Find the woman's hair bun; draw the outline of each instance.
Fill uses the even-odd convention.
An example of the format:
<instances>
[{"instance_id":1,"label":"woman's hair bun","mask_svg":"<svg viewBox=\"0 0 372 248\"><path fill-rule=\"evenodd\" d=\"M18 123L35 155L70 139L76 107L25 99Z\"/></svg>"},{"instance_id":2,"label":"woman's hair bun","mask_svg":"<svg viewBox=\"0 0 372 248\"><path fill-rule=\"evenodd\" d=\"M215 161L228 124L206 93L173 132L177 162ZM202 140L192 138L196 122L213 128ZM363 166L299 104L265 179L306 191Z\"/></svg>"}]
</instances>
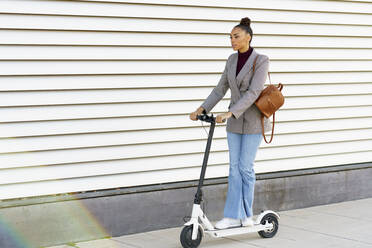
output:
<instances>
[{"instance_id":1,"label":"woman's hair bun","mask_svg":"<svg viewBox=\"0 0 372 248\"><path fill-rule=\"evenodd\" d=\"M250 26L251 22L250 18L246 17L245 17L241 19L240 24L241 25Z\"/></svg>"}]
</instances>

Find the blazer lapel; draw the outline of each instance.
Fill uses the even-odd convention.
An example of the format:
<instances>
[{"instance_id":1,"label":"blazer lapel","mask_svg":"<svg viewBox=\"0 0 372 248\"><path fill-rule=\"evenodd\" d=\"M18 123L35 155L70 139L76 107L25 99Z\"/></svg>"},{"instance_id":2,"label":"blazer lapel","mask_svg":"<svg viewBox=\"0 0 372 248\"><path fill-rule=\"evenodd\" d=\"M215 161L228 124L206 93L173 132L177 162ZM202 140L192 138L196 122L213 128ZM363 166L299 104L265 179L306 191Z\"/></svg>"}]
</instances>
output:
<instances>
[{"instance_id":1,"label":"blazer lapel","mask_svg":"<svg viewBox=\"0 0 372 248\"><path fill-rule=\"evenodd\" d=\"M236 102L240 97L240 86L243 79L246 74L252 69L253 65L254 58L258 55L254 48L251 54L246 62L243 66L237 76L236 73L238 58L238 52L234 53L234 54L230 62L228 76L230 88L232 92L231 96L233 100L233 102Z\"/></svg>"},{"instance_id":2,"label":"blazer lapel","mask_svg":"<svg viewBox=\"0 0 372 248\"><path fill-rule=\"evenodd\" d=\"M240 88L241 83L245 75L250 72L253 68L253 65L254 59L257 55L257 54L254 48L251 54L245 64L244 64L242 68L236 77L236 79L237 87ZM236 74L237 62L236 60L235 70L235 74ZM237 55L236 57L238 57Z\"/></svg>"},{"instance_id":3,"label":"blazer lapel","mask_svg":"<svg viewBox=\"0 0 372 248\"><path fill-rule=\"evenodd\" d=\"M236 102L238 99L239 94L240 96L239 88L237 87L236 76L236 70L237 66L238 54L236 53L235 52L230 62L228 73L228 81L230 86L231 92L231 97L233 101L234 102Z\"/></svg>"}]
</instances>

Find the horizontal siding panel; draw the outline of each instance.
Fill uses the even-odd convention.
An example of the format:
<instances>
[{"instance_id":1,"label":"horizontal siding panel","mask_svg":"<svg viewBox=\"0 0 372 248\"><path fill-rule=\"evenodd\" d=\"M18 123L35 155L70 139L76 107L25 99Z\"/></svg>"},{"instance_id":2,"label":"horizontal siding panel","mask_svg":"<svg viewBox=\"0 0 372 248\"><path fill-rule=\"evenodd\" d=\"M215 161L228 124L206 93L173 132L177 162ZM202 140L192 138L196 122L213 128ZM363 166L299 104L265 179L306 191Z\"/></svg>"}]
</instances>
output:
<instances>
[{"instance_id":1,"label":"horizontal siding panel","mask_svg":"<svg viewBox=\"0 0 372 248\"><path fill-rule=\"evenodd\" d=\"M20 1L14 1L8 2L4 1L0 3L0 7L2 13L6 13L56 15L90 16L109 17L126 17L149 18L156 18L189 19L194 16L198 16L198 19L205 20L227 20L236 21L242 16L251 16L254 22L289 22L343 24L360 24L364 25L370 21L369 16L356 14L324 12L315 11L311 12L307 12L299 10L295 12L284 9L275 9L282 6L273 1L270 6L274 9L261 9L254 8L251 4L256 4L253 0L244 10L241 6L238 8L222 8L210 6L207 9L196 6L177 6L176 3L164 5L159 4L143 5L133 4L122 2L121 4L96 2L56 1L49 1L48 4L35 4L34 2Z\"/></svg>"},{"instance_id":2,"label":"horizontal siding panel","mask_svg":"<svg viewBox=\"0 0 372 248\"><path fill-rule=\"evenodd\" d=\"M144 157L139 159L116 160L112 161L78 163L72 164L54 165L38 167L30 167L0 170L0 178L3 178L0 184L4 184L51 180L82 177L119 174L120 173L128 173L169 169L174 169L200 166L202 159L202 153L187 154L149 158ZM269 153L272 147L300 144L305 150L310 146L305 144L323 143L326 138L328 142L339 142L355 140L367 140L372 138L372 129L367 129L363 130L355 130L311 133L298 135L293 134L283 135L276 135L273 146L269 146L264 143L262 143L255 163L262 164L275 158L265 156ZM208 165L212 166L224 163L228 164L228 151L223 151L211 152ZM223 134L221 129L217 131L215 138L220 138ZM186 136L175 134L182 140L187 140ZM285 169L286 165L281 165L279 169ZM305 154L299 154L298 156L308 156ZM286 148L289 152L292 147ZM169 136L173 133L169 131ZM200 138L198 137L189 137L192 138ZM190 132L191 135L195 133Z\"/></svg>"},{"instance_id":3,"label":"horizontal siding panel","mask_svg":"<svg viewBox=\"0 0 372 248\"><path fill-rule=\"evenodd\" d=\"M115 31L146 32L189 33L223 33L230 32L235 21L225 22L221 21L203 20L165 19L118 18L104 17L106 18L96 17L66 16L34 15L1 14L0 17L1 28L6 29L27 29L66 30L89 31ZM255 34L276 35L300 35L323 36L343 36L372 37L372 26L362 25L344 25L312 24L278 23L272 22L270 23L252 23L252 27L255 31ZM151 25L147 24L151 21Z\"/></svg>"},{"instance_id":4,"label":"horizontal siding panel","mask_svg":"<svg viewBox=\"0 0 372 248\"><path fill-rule=\"evenodd\" d=\"M80 105L72 106L52 106L28 107L0 108L0 122L30 121L47 120L79 119L92 118L126 117L137 117L149 115L153 116L160 115L173 115L183 113L189 113L196 108L192 106L198 106L203 102L199 101L191 102L191 107L190 106L190 102L184 102L161 102L117 104ZM224 111L228 108L229 101L223 100L217 104L213 111L215 112Z\"/></svg>"},{"instance_id":5,"label":"horizontal siding panel","mask_svg":"<svg viewBox=\"0 0 372 248\"><path fill-rule=\"evenodd\" d=\"M220 73L202 74L195 73L191 74L139 75L78 75L68 76L64 75L52 76L30 76L26 77L20 76L0 76L0 91L15 91L48 90L85 89L98 89L149 88L180 87L201 87L208 86L212 87L216 86L221 75ZM299 85L309 87L317 87L323 84L335 84L335 87L345 87L349 86L349 90L354 90L353 84L362 83L367 90L372 82L372 71L370 72L336 72L286 73L282 72L274 73L270 72L272 83L282 82L285 86L284 91L291 85ZM267 80L266 84L270 83Z\"/></svg>"},{"instance_id":6,"label":"horizontal siding panel","mask_svg":"<svg viewBox=\"0 0 372 248\"><path fill-rule=\"evenodd\" d=\"M0 154L20 152L45 151L49 150L64 149L112 146L127 145L153 144L171 142L181 141L198 140L206 136L203 130L196 130L193 128L179 130L175 129L155 130L148 131L144 130L129 132L123 132L71 135L58 136L28 137L18 138L0 139ZM327 133L312 132L296 134L283 134L276 132L275 135L279 135L275 142L268 147L284 146L294 144L298 145L312 143L320 143L325 140L328 142L357 140L362 139L372 139L372 126L371 129L331 131ZM214 135L214 139L222 138L226 138L225 126L217 126ZM315 136L320 135L319 138Z\"/></svg>"},{"instance_id":7,"label":"horizontal siding panel","mask_svg":"<svg viewBox=\"0 0 372 248\"><path fill-rule=\"evenodd\" d=\"M77 119L94 118L125 117L137 117L149 115L153 116L158 115L171 115L183 113L189 113L194 110L195 107L190 107L190 103L186 102L172 102L172 105L168 102L161 102L157 103L114 104L85 105L65 106L22 107L6 108L0 108L0 122L30 121L49 120ZM214 112L224 111L228 108L229 101L223 100L215 106ZM191 102L191 106L198 106L202 103L198 101L193 104ZM152 105L152 109L148 108ZM127 119L129 123L131 119Z\"/></svg>"},{"instance_id":8,"label":"horizontal siding panel","mask_svg":"<svg viewBox=\"0 0 372 248\"><path fill-rule=\"evenodd\" d=\"M14 184L4 185L0 187L0 199L8 199L33 196L65 193L72 192L86 191L100 189L106 189L124 187L128 187L140 185L174 182L189 180L192 178L198 178L200 174L200 167L192 167L175 170L165 170L146 172L131 174L121 174L105 176L70 179L20 184ZM367 162L372 155L371 151L346 154L312 156L309 164L309 158L292 158L284 160L280 160L266 161L261 164L257 163L255 171L259 173L270 171L280 171L280 165L284 163L288 165L293 169L309 168L314 167L323 167L341 164ZM221 165L215 166L208 169L206 173L206 178L226 177L228 173L228 167L226 163Z\"/></svg>"},{"instance_id":9,"label":"horizontal siding panel","mask_svg":"<svg viewBox=\"0 0 372 248\"><path fill-rule=\"evenodd\" d=\"M202 55L204 61L206 59L224 60L232 53L232 49L217 47L212 48L188 47L131 47L119 46L115 47L95 46L44 46L0 45L0 59L10 59L14 60L19 59L26 59L35 60L39 59L78 60L138 60L167 60L171 59L178 60L200 60ZM369 49L363 49L365 53L369 54ZM360 56L365 58L365 56L361 51ZM347 53L345 56L349 56Z\"/></svg>"},{"instance_id":10,"label":"horizontal siding panel","mask_svg":"<svg viewBox=\"0 0 372 248\"><path fill-rule=\"evenodd\" d=\"M168 124L162 126L174 125L176 121L183 123L182 126L188 126L185 121L190 122L188 114L196 108L185 107L178 112L177 106L183 107L184 104L178 104L174 103L174 108L164 108L168 111L166 112L161 108L163 104L152 104L159 108L158 112L147 112L141 109L135 112L136 108L131 108L127 106L128 111L132 111L136 113L121 120L115 117L124 117L126 113L121 113L127 109L121 109L120 106L114 106L109 109L108 107L100 109L98 106L94 109L93 107L89 108L44 108L40 107L38 111L30 111L37 109L23 108L8 108L4 109L0 109L2 114L2 122L27 121L31 121L67 119L109 118L116 118L106 122L119 122L126 121L125 127L129 128L133 125L135 127L135 122L141 122L146 119L146 128L155 128L161 126L159 123L164 121ZM324 108L317 110L306 109L302 104L298 104L296 109L280 109L277 116L277 121L308 120L312 120L312 116L309 113L313 114L315 119L327 119L326 116L335 118L371 116L371 112L366 110L370 110L370 106L363 107L339 106L342 108ZM215 114L226 111L228 102L223 100L212 110ZM354 106L359 106L364 105L356 102ZM136 127L145 127L138 123ZM180 115L181 111L188 115ZM51 122L54 124L58 127L59 123ZM168 122L163 118L169 118ZM355 111L347 112L348 109ZM196 104L193 106L200 106ZM145 107L148 105L141 105ZM80 111L86 111L85 113ZM76 115L70 115L76 113ZM146 117L143 116L150 115Z\"/></svg>"},{"instance_id":11,"label":"horizontal siding panel","mask_svg":"<svg viewBox=\"0 0 372 248\"><path fill-rule=\"evenodd\" d=\"M199 168L185 168L187 169L171 170L165 170L153 172L147 172L134 174L124 174L102 177L80 178L76 179L41 182L26 184L21 184L5 185L0 188L0 199L7 199L37 195L57 194L62 193L78 191L95 190L93 189L117 188L125 185L129 187L140 184L144 185L148 182L157 183L173 181L173 182L186 180L193 177L197 176L200 172ZM213 172L215 177L225 174L220 170L214 169ZM63 186L58 184L63 182ZM50 188L46 190L44 187ZM33 190L29 191L30 187ZM227 169L223 168L221 169L225 170Z\"/></svg>"},{"instance_id":12,"label":"horizontal siding panel","mask_svg":"<svg viewBox=\"0 0 372 248\"><path fill-rule=\"evenodd\" d=\"M17 123L8 124L6 123L1 124L0 138L13 137L11 138L22 137L53 135L70 134L78 134L96 132L103 132L118 131L122 130L125 123L129 124L128 119L102 119L100 120L88 120L41 122ZM281 109L276 116L276 123L292 121L320 120L350 118L372 117L372 105L370 106L347 107L335 108L303 109L283 110ZM167 117L161 116L149 117L155 122L161 122ZM185 115L183 121L185 126L191 123ZM169 118L182 118L180 117L174 116ZM150 130L152 127L148 125L147 129ZM169 128L173 128L174 126L170 124ZM65 125L67 121L70 125ZM166 128L165 124L162 129ZM201 125L198 122L197 125ZM12 140L6 140L10 142ZM7 149L12 149L8 147Z\"/></svg>"},{"instance_id":13,"label":"horizontal siding panel","mask_svg":"<svg viewBox=\"0 0 372 248\"><path fill-rule=\"evenodd\" d=\"M192 112L198 106L203 102L189 102L185 101L177 102L150 102L148 103L128 103L106 104L101 104L73 105L29 107L16 107L0 108L0 122L32 121L49 120L77 119L96 118L129 117L142 116L149 115L153 116L158 115L169 115ZM286 109L338 107L346 107L367 105L371 105L371 95L352 95L348 96L326 96L304 97L287 97L283 106L283 110ZM223 99L214 108L212 112L223 112L227 110L230 100Z\"/></svg>"},{"instance_id":14,"label":"horizontal siding panel","mask_svg":"<svg viewBox=\"0 0 372 248\"><path fill-rule=\"evenodd\" d=\"M205 141L181 141L179 142L167 143L147 144L124 146L96 147L91 148L69 149L18 153L0 154L0 169L35 166L96 161L123 159L127 159L139 157L151 157L202 152L205 150ZM295 145L285 146L285 153L283 153L283 147L270 147L270 149L264 149L257 155L257 159L278 159L305 156L311 156L319 154L328 154L344 152L356 152L370 150L372 146L372 139L361 140L338 142L332 143L332 142L317 144ZM227 151L227 142L223 139L216 139L212 144L211 151Z\"/></svg>"},{"instance_id":15,"label":"horizontal siding panel","mask_svg":"<svg viewBox=\"0 0 372 248\"><path fill-rule=\"evenodd\" d=\"M166 5L185 6L212 7L236 8L244 9L248 8L263 9L267 9L267 6L270 6L270 9L283 10L308 11L325 12L358 13L372 13L372 10L368 9L370 5L361 1L356 2L352 4L348 3L345 1L318 1L314 5L312 1L290 0L283 0L279 2L274 0L266 0L262 2L258 2L254 0L249 0L242 2L243 1L233 0L228 2L221 0L207 0L203 1L193 0L192 1L186 0L180 0L176 2L172 0L103 0L85 0L91 2L105 2L128 3L158 4Z\"/></svg>"},{"instance_id":16,"label":"horizontal siding panel","mask_svg":"<svg viewBox=\"0 0 372 248\"><path fill-rule=\"evenodd\" d=\"M364 49L362 48L358 49L342 48L344 49L336 48L329 48L325 49L321 48L287 48L283 47L279 48L269 48L257 46L258 44L255 46L264 54L268 55L270 59L279 60L300 59L304 60L313 59L320 60L335 59L344 60L351 59L349 60L367 59L371 59L372 52L371 49Z\"/></svg>"},{"instance_id":17,"label":"horizontal siding panel","mask_svg":"<svg viewBox=\"0 0 372 248\"><path fill-rule=\"evenodd\" d=\"M55 76L32 76L24 77L20 76L0 77L0 91L29 90L49 90L72 89L89 89L132 88L153 88L176 87L215 86L221 76L220 74L182 74L178 75L174 74L158 75L106 75L82 76L78 75L74 76L67 76L63 75Z\"/></svg>"},{"instance_id":18,"label":"horizontal siding panel","mask_svg":"<svg viewBox=\"0 0 372 248\"><path fill-rule=\"evenodd\" d=\"M139 89L127 89L123 90L117 89L112 90L68 91L12 92L7 93L5 92L0 93L0 106L16 106L49 105L72 104L101 103L145 102L150 101L168 101L191 100L197 100L209 95L213 88L183 88L165 88L153 89L149 88ZM311 85L293 86L295 85L284 86L282 92L286 98L302 96L310 97L314 96L343 95L347 92L351 95L361 95L372 94L372 84L353 84L352 88L348 85L334 85ZM231 99L230 89L226 93L225 98Z\"/></svg>"},{"instance_id":19,"label":"horizontal siding panel","mask_svg":"<svg viewBox=\"0 0 372 248\"><path fill-rule=\"evenodd\" d=\"M202 98L210 93L211 89L207 88L166 88L162 89L138 89L116 90L102 90L80 91L65 91L27 92L25 93L21 92L17 93L13 92L9 93L1 93L0 106L17 106L46 105L69 104L103 103L126 102L142 102L165 101L193 100ZM226 97L230 97L230 91L226 93Z\"/></svg>"},{"instance_id":20,"label":"horizontal siding panel","mask_svg":"<svg viewBox=\"0 0 372 248\"><path fill-rule=\"evenodd\" d=\"M60 74L64 75L69 74L136 74L183 73L214 73L223 71L226 61L218 61L0 61L0 75L56 75ZM285 72L339 71L371 71L372 65L372 60L363 60L350 62L346 60L330 61L298 61L270 60L270 71L276 72L280 71Z\"/></svg>"},{"instance_id":21,"label":"horizontal siding panel","mask_svg":"<svg viewBox=\"0 0 372 248\"><path fill-rule=\"evenodd\" d=\"M349 83L364 82L368 84L372 83L370 77L371 71L365 72L349 72L345 71L343 72L313 72L305 73L307 72L301 73L269 73L274 76L271 77L273 83L276 82L281 82L284 84L311 84L313 85L318 84L329 83L338 84Z\"/></svg>"},{"instance_id":22,"label":"horizontal siding panel","mask_svg":"<svg viewBox=\"0 0 372 248\"><path fill-rule=\"evenodd\" d=\"M372 118L358 118L354 118L346 119L333 119L319 120L299 121L287 122L280 125L275 124L275 132L288 133L298 133L312 131L327 131L347 129L368 128L372 127L371 122L372 124Z\"/></svg>"},{"instance_id":23,"label":"horizontal siding panel","mask_svg":"<svg viewBox=\"0 0 372 248\"><path fill-rule=\"evenodd\" d=\"M356 83L351 85L349 84L330 84L310 85L312 84L306 85L287 85L285 82L282 92L286 97L295 96L310 96L333 95L345 95L346 92L351 95L354 94L368 94L372 93L372 83L364 84L358 84ZM271 82L274 83L276 82Z\"/></svg>"},{"instance_id":24,"label":"horizontal siding panel","mask_svg":"<svg viewBox=\"0 0 372 248\"><path fill-rule=\"evenodd\" d=\"M230 43L229 34L231 30L226 30L226 34L207 34L165 33L113 32L108 31L104 32L84 31L85 32L63 31L29 30L0 30L0 44L15 44L24 45L28 44L47 45L89 45L120 46L174 46L221 47L230 47ZM372 48L372 45L369 37L320 37L314 36L310 37L290 35L282 36L276 36L274 40L272 35L263 35L257 34L252 41L252 46L258 44L262 47L268 47L321 48Z\"/></svg>"},{"instance_id":25,"label":"horizontal siding panel","mask_svg":"<svg viewBox=\"0 0 372 248\"><path fill-rule=\"evenodd\" d=\"M40 121L12 123L1 123L0 137L9 139L19 137L49 135L99 133L97 132L142 131L153 131L159 129L175 129L180 132L186 128L190 128L197 127L202 128L199 122L189 121L188 116L184 115L174 115L170 116L166 116L126 118L89 119L85 120ZM372 128L372 118L365 118L355 117L344 119L328 119L301 121L288 121L286 122L276 121L275 128L275 134L281 134L323 131ZM225 128L225 125L218 124L215 129ZM277 119L283 111L277 115Z\"/></svg>"},{"instance_id":26,"label":"horizontal siding panel","mask_svg":"<svg viewBox=\"0 0 372 248\"><path fill-rule=\"evenodd\" d=\"M54 165L38 167L7 169L0 170L0 175L3 179L1 184L5 184L46 180L52 180L60 178L86 177L91 176L106 175L124 173L130 173L148 171L152 171L164 169L170 169L200 166L203 153L198 153L166 156L132 159L95 162L79 163L72 164ZM371 139L371 130L366 130L353 130L345 131L325 132L306 134L300 136L292 134L286 135L277 135L274 143L281 145L292 145L301 140L302 144L309 141L314 143L319 142L324 142L324 136L328 141L333 142L347 141L352 139L356 134L355 139ZM223 150L216 152L211 152L209 162L209 166L214 166L223 163L228 164L228 152ZM260 154L265 149L263 155L259 155L256 160L256 168L261 165L270 164L277 159L265 157L267 148L269 153L270 147L263 143L258 153ZM275 169L284 170L287 165L282 165ZM223 133L217 129L217 139ZM308 146L304 146L306 149Z\"/></svg>"},{"instance_id":27,"label":"horizontal siding panel","mask_svg":"<svg viewBox=\"0 0 372 248\"><path fill-rule=\"evenodd\" d=\"M35 151L72 148L93 147L107 146L128 145L172 142L180 141L197 140L204 138L206 135L203 129L197 130L194 128L185 128L181 129L148 130L132 131L134 132L116 132L108 133L86 134L57 136L48 136L28 138L0 139L0 153ZM214 138L219 138L226 137L225 126L220 125L215 127Z\"/></svg>"},{"instance_id":28,"label":"horizontal siding panel","mask_svg":"<svg viewBox=\"0 0 372 248\"><path fill-rule=\"evenodd\" d=\"M296 121L326 119L339 119L344 118L367 117L372 117L372 105L370 106L351 107L329 108L320 108L302 109L280 110L277 113L275 121Z\"/></svg>"},{"instance_id":29,"label":"horizontal siding panel","mask_svg":"<svg viewBox=\"0 0 372 248\"><path fill-rule=\"evenodd\" d=\"M186 154L161 157L146 158L146 157L135 159L94 162L70 164L56 165L50 166L23 168L8 169L0 170L0 174L4 181L2 179L1 184L5 184L36 181L47 180L52 180L58 178L69 178L84 177L100 175L110 175L122 173L135 173L147 171L154 171L158 170L171 169L201 166L203 157L201 153L197 153L195 154ZM221 152L212 152L209 161L209 166L213 166L217 164L228 163L228 154L225 150Z\"/></svg>"},{"instance_id":30,"label":"horizontal siding panel","mask_svg":"<svg viewBox=\"0 0 372 248\"><path fill-rule=\"evenodd\" d=\"M64 134L68 133L73 134L79 134L93 132L101 132L118 131L123 128L124 123L128 129L130 125L130 120L112 119L107 120L95 120L68 122L70 124L68 129L64 128L66 122L57 122L35 123L34 122L18 124L25 129L16 131L12 128L17 126L14 124L2 124L3 133L0 133L0 138L4 135L3 137L32 136L41 135L53 135L52 139L57 137L53 136L59 134ZM350 118L372 117L372 105L370 106L348 107L336 108L304 109L284 110L280 110L276 116L276 122L278 123L292 121L320 120ZM149 124L151 125L155 122L162 122L166 117L160 115L144 119L152 119ZM184 116L182 122L180 117L175 116L173 117L167 117L169 121L171 118L180 119L184 126L191 124L187 116ZM141 122L144 118L133 118L133 121ZM163 128L172 128L175 126L165 124ZM106 123L103 128L97 123ZM141 130L143 130L144 126L136 125ZM87 123L80 128L79 129L79 124L84 124L82 123ZM4 144L5 149L13 149L8 147ZM12 140L6 140L2 142L12 142ZM148 126L147 129L150 129L155 126ZM106 128L107 126L111 126L111 128ZM186 119L189 123L185 123ZM116 122L121 126L117 126ZM47 126L50 128L43 128ZM182 130L178 130L180 133Z\"/></svg>"},{"instance_id":31,"label":"horizontal siding panel","mask_svg":"<svg viewBox=\"0 0 372 248\"><path fill-rule=\"evenodd\" d=\"M226 58L234 51L230 48L220 47L211 47L207 48L195 47L164 47L114 46L110 47L106 46L67 46L51 45L39 46L35 45L31 46L23 45L0 45L0 60L202 60L219 60L226 61ZM255 48L262 53L267 55L272 60L311 60L328 60L332 59L347 60L370 60L372 56L372 49L329 49L325 50L321 48L268 48L256 46Z\"/></svg>"},{"instance_id":32,"label":"horizontal siding panel","mask_svg":"<svg viewBox=\"0 0 372 248\"><path fill-rule=\"evenodd\" d=\"M372 155L372 151L365 151L363 152L342 153L327 155L315 155L307 157L299 157L276 160L265 161L261 163L257 163L255 170L258 173L262 173L274 171L283 171L300 169L309 168L324 167L338 165L350 164L370 162ZM286 164L285 168L281 168L281 164Z\"/></svg>"}]
</instances>

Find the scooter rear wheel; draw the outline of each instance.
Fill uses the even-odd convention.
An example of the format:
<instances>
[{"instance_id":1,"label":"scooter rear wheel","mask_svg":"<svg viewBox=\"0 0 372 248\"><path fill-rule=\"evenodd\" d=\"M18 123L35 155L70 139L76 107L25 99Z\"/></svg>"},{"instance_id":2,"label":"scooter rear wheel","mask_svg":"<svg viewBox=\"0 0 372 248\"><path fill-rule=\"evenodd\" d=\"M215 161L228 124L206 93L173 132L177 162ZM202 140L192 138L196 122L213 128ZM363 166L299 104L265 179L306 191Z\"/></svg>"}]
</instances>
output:
<instances>
[{"instance_id":1,"label":"scooter rear wheel","mask_svg":"<svg viewBox=\"0 0 372 248\"><path fill-rule=\"evenodd\" d=\"M182 245L183 248L196 248L200 245L202 238L202 231L200 227L199 226L198 231L197 238L194 240L192 240L192 237L193 225L188 225L190 226L185 226L182 230L180 236L180 241Z\"/></svg>"},{"instance_id":2,"label":"scooter rear wheel","mask_svg":"<svg viewBox=\"0 0 372 248\"><path fill-rule=\"evenodd\" d=\"M260 223L263 225L266 224L266 221L273 224L273 228L271 230L267 231L260 231L258 232L261 237L264 238L270 238L274 237L277 232L279 227L279 223L277 217L273 214L269 214L271 213L267 214L266 214L262 219Z\"/></svg>"}]
</instances>

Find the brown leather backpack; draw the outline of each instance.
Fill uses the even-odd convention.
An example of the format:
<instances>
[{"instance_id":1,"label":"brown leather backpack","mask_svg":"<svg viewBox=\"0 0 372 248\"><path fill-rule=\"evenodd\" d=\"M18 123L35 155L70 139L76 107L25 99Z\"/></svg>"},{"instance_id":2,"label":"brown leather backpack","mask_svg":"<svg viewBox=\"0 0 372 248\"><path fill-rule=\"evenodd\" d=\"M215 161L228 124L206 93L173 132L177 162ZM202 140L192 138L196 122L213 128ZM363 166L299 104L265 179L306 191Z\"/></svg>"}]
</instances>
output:
<instances>
[{"instance_id":1,"label":"brown leather backpack","mask_svg":"<svg viewBox=\"0 0 372 248\"><path fill-rule=\"evenodd\" d=\"M277 86L271 84L271 82L270 73L268 72L270 83L261 93L257 100L255 102L256 107L261 111L261 120L262 134L266 143L271 143L273 138L274 133L275 117L275 113L284 103L284 97L281 92L283 86L280 82ZM273 123L271 137L269 142L267 142L264 132L264 117L269 118L272 114L273 116ZM256 57L253 66L253 74L255 70L256 61L258 57L257 55Z\"/></svg>"}]
</instances>

